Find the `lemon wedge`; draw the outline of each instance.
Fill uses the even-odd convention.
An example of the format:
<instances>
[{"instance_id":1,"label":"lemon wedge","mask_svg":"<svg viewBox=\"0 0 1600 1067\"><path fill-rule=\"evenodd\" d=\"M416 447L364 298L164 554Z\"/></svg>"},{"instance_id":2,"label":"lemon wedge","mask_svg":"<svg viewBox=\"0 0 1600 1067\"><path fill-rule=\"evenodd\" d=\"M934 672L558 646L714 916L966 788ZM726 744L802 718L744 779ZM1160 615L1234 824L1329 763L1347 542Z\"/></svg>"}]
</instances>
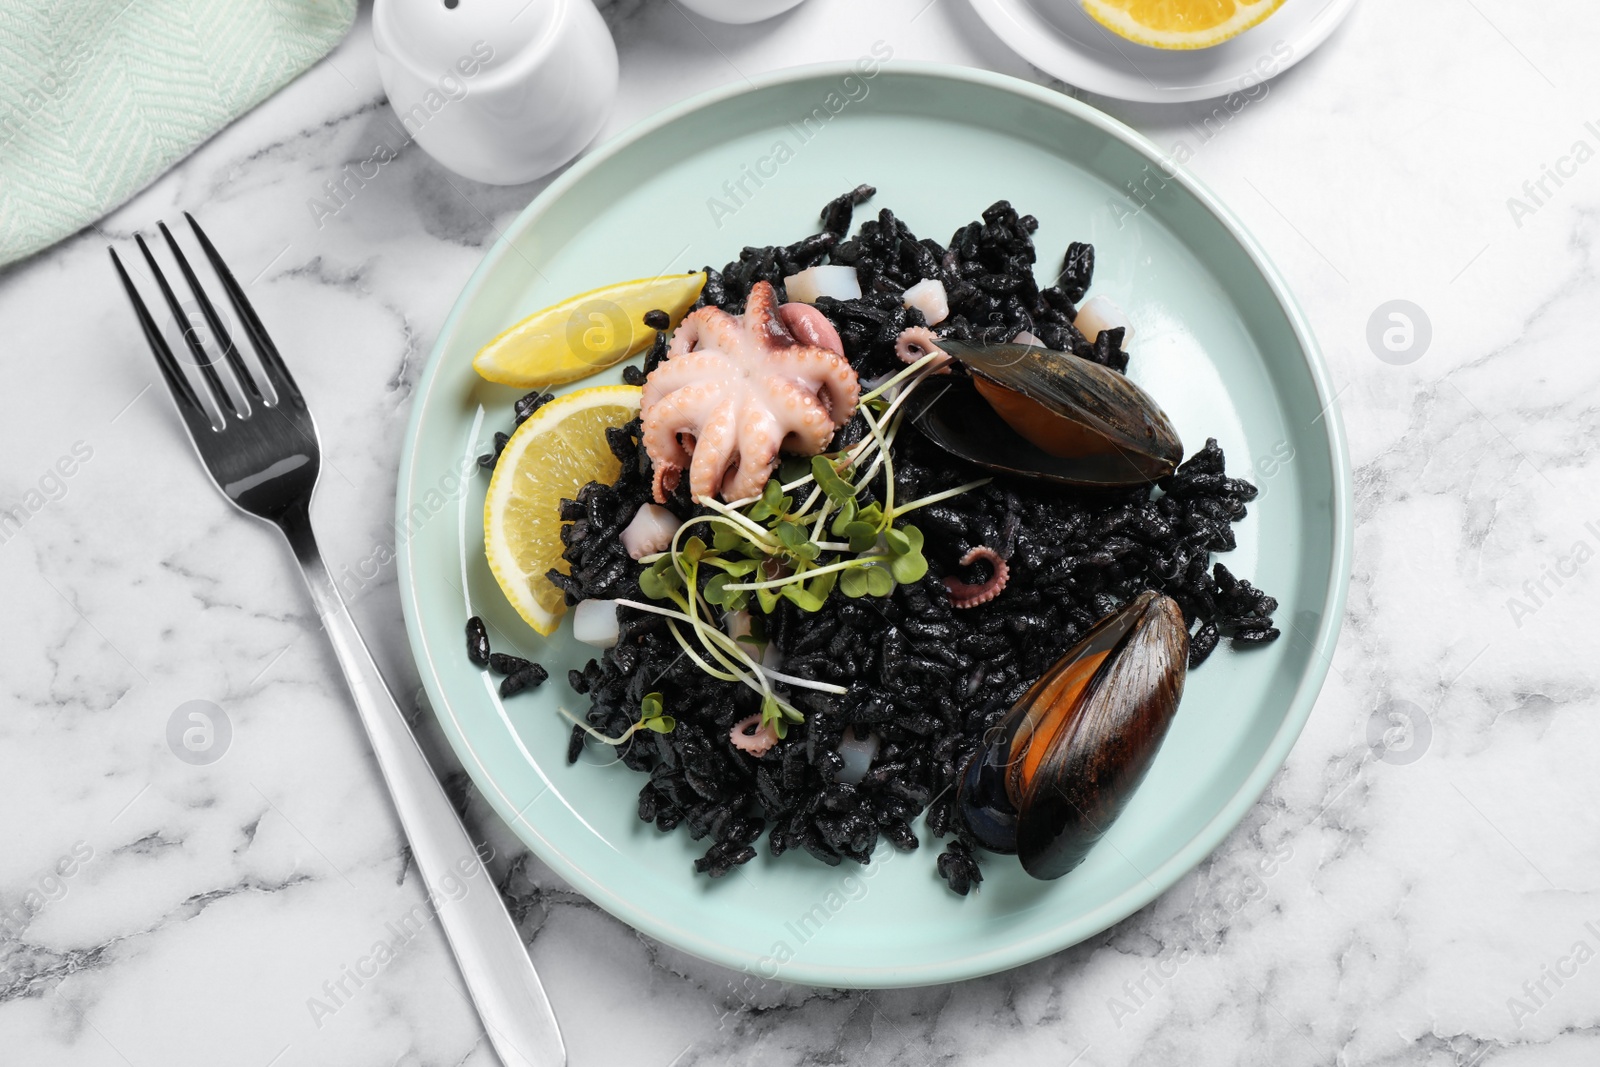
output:
<instances>
[{"instance_id":1,"label":"lemon wedge","mask_svg":"<svg viewBox=\"0 0 1600 1067\"><path fill-rule=\"evenodd\" d=\"M487 343L474 357L474 368L488 381L524 388L536 388L572 382L612 366L651 345L656 331L644 324L643 317L653 309L665 312L674 328L700 293L707 277L703 272L687 275L671 275L620 283L585 292L528 316Z\"/></svg>"},{"instance_id":2,"label":"lemon wedge","mask_svg":"<svg viewBox=\"0 0 1600 1067\"><path fill-rule=\"evenodd\" d=\"M1260 23L1280 7L1285 0L1080 0L1087 14L1112 32L1142 45L1173 50L1207 48L1229 39Z\"/></svg>"},{"instance_id":3,"label":"lemon wedge","mask_svg":"<svg viewBox=\"0 0 1600 1067\"><path fill-rule=\"evenodd\" d=\"M509 439L493 472L485 503L485 546L488 565L503 592L525 621L543 636L553 633L567 609L563 592L545 576L550 569L571 573L561 552L559 500L575 498L580 488L591 481L614 482L620 474L620 464L607 445L605 430L626 424L638 414L642 389L620 385L584 389L547 403L521 424Z\"/></svg>"}]
</instances>

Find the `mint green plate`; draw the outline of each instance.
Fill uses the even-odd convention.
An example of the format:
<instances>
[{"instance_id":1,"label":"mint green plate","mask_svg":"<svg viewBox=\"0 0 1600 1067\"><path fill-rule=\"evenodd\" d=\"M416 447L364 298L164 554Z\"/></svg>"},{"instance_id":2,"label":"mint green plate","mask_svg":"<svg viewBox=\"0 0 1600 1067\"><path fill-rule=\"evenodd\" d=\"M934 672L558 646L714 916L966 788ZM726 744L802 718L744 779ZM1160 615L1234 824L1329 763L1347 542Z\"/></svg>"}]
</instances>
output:
<instances>
[{"instance_id":1,"label":"mint green plate","mask_svg":"<svg viewBox=\"0 0 1600 1067\"><path fill-rule=\"evenodd\" d=\"M869 78L844 65L794 69L712 93L665 111L590 154L535 199L485 257L444 326L418 391L399 478L400 577L408 632L422 678L445 733L485 797L538 856L600 906L650 937L759 977L838 987L891 987L955 981L1027 963L1096 934L1150 902L1219 845L1280 768L1311 710L1335 644L1347 582L1351 535L1348 462L1326 372L1307 322L1258 245L1212 195L1187 175L1163 175L1152 144L1107 116L1050 90L986 72L892 62ZM888 205L919 234L942 240L1000 197L1037 216L1041 277L1074 239L1095 243L1098 267L1093 288L1129 310L1136 326L1132 375L1162 403L1191 451L1217 436L1236 476L1254 477L1263 490L1225 564L1279 597L1282 640L1249 653L1221 649L1188 680L1183 706L1150 773L1102 844L1066 879L1034 882L1011 857L989 856L982 889L966 899L950 894L933 870L940 846L923 830L923 848L901 855L883 845L871 866L828 868L805 855L761 856L719 882L692 873L704 845L681 831L664 836L635 816L640 776L591 752L575 767L565 763L569 728L555 708L586 709L564 679L593 652L571 640L568 626L543 640L520 623L483 562L481 509L486 482L472 464L496 430L509 428L514 391L479 381L470 364L478 346L534 309L606 283L729 261L743 246L790 242L815 231L821 204L863 181L879 189L865 213ZM552 676L540 690L500 702L492 679L466 660L462 626L473 612L488 620L495 648L540 660Z\"/></svg>"}]
</instances>

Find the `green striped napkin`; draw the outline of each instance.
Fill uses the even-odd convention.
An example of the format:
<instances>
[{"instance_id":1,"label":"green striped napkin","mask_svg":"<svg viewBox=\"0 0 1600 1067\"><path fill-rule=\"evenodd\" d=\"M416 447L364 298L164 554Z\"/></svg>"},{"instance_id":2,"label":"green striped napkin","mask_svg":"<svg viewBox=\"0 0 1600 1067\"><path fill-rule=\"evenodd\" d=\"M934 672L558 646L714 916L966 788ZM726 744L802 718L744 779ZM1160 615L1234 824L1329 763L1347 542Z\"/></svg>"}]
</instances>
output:
<instances>
[{"instance_id":1,"label":"green striped napkin","mask_svg":"<svg viewBox=\"0 0 1600 1067\"><path fill-rule=\"evenodd\" d=\"M278 89L332 49L353 23L357 0L0 0L0 265L17 260L66 237L121 204L214 133Z\"/></svg>"}]
</instances>

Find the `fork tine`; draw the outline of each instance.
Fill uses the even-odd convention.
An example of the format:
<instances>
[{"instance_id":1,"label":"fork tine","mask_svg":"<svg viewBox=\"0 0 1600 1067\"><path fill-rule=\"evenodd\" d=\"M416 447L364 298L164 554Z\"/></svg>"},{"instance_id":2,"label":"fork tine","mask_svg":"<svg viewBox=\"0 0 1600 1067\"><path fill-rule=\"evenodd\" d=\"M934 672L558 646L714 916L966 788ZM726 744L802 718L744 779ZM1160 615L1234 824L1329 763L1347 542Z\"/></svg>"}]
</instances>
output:
<instances>
[{"instance_id":1,"label":"fork tine","mask_svg":"<svg viewBox=\"0 0 1600 1067\"><path fill-rule=\"evenodd\" d=\"M187 316L153 256L142 234L135 234L136 241L153 274L174 318L183 325L183 335L188 348L201 369L210 389L213 399L225 418L228 411L242 418L244 413L237 409L222 383L204 348L196 338Z\"/></svg>"},{"instance_id":2,"label":"fork tine","mask_svg":"<svg viewBox=\"0 0 1600 1067\"><path fill-rule=\"evenodd\" d=\"M174 398L181 410L204 418L208 417L155 322L142 298L114 249L108 249L112 260L137 317L148 344Z\"/></svg>"},{"instance_id":3,"label":"fork tine","mask_svg":"<svg viewBox=\"0 0 1600 1067\"><path fill-rule=\"evenodd\" d=\"M304 399L297 385L245 293L205 232L190 212L184 214L221 282L273 385L281 398L288 397L294 406L304 409Z\"/></svg>"},{"instance_id":4,"label":"fork tine","mask_svg":"<svg viewBox=\"0 0 1600 1067\"><path fill-rule=\"evenodd\" d=\"M248 370L208 296L189 263L164 221L158 221L158 226L200 308L213 337L223 352L224 357L244 388L259 402L263 399L261 390L253 375Z\"/></svg>"}]
</instances>

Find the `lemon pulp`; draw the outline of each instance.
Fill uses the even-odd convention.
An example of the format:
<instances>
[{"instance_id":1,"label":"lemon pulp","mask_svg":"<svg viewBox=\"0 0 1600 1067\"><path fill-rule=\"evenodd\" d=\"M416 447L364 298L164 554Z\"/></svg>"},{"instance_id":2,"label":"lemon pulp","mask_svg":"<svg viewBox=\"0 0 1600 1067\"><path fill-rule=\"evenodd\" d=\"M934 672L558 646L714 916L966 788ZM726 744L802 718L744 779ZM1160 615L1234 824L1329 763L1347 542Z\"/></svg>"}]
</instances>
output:
<instances>
[{"instance_id":1,"label":"lemon pulp","mask_svg":"<svg viewBox=\"0 0 1600 1067\"><path fill-rule=\"evenodd\" d=\"M1081 0L1087 14L1109 30L1137 43L1164 49L1194 49L1210 47L1233 37L1258 24L1278 9L1285 0Z\"/></svg>"}]
</instances>

